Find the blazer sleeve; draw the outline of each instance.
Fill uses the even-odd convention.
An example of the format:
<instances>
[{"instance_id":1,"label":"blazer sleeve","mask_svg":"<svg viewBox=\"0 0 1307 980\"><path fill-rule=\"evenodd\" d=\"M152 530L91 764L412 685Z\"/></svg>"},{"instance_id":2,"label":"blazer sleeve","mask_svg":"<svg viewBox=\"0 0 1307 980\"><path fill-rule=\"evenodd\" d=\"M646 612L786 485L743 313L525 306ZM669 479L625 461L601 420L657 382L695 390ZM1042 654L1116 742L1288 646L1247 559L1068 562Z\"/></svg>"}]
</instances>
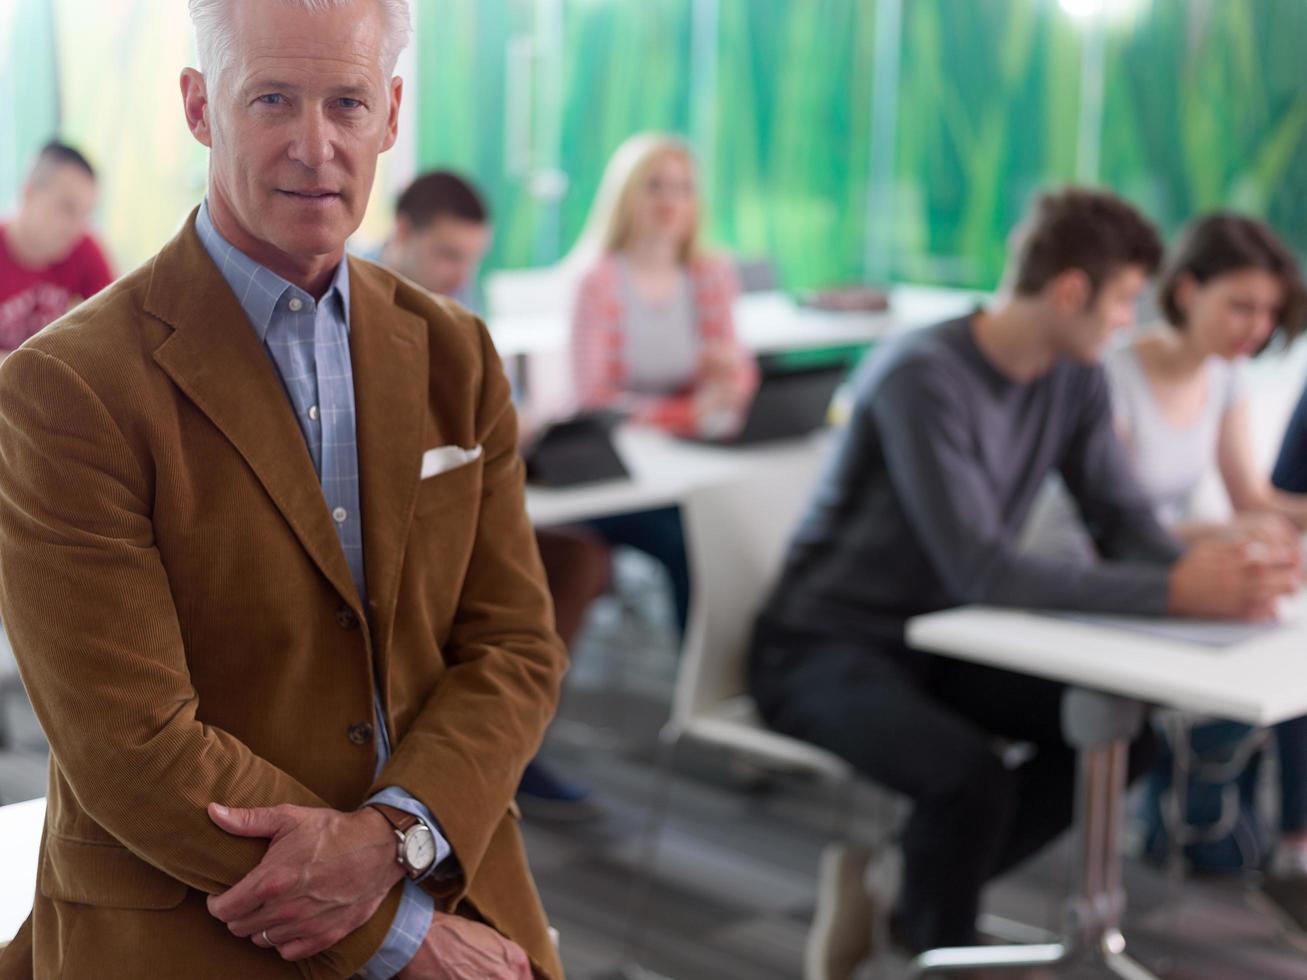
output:
<instances>
[{"instance_id":1,"label":"blazer sleeve","mask_svg":"<svg viewBox=\"0 0 1307 980\"><path fill-rule=\"evenodd\" d=\"M228 836L210 821L205 806L214 801L237 807L328 805L291 776L257 756L235 736L197 720L198 696L190 680L183 638L168 578L153 536L151 473L103 402L69 364L41 351L26 347L10 355L0 370L0 609L24 681L59 768L90 817L137 857L197 890L218 894L244 877L265 856L265 842ZM398 885L369 922L327 952L301 965L310 977L350 977L379 948L399 904Z\"/></svg>"},{"instance_id":2,"label":"blazer sleeve","mask_svg":"<svg viewBox=\"0 0 1307 980\"><path fill-rule=\"evenodd\" d=\"M443 653L449 667L395 748L369 792L400 785L436 815L463 872L461 887L474 880L493 833L506 815L526 763L534 756L555 710L567 653L554 628L552 603L525 504L524 468L517 450L517 426L508 383L484 326L479 327L485 368L477 421L477 437L486 457L480 514L458 608Z\"/></svg>"}]
</instances>

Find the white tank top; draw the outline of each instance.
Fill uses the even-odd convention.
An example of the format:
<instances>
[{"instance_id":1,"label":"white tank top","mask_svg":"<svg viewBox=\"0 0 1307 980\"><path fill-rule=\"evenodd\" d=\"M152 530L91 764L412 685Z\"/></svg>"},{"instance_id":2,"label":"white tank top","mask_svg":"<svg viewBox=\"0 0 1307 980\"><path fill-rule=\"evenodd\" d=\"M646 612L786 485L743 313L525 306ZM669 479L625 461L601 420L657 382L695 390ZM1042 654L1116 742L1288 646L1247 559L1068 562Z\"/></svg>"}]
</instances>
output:
<instances>
[{"instance_id":1,"label":"white tank top","mask_svg":"<svg viewBox=\"0 0 1307 980\"><path fill-rule=\"evenodd\" d=\"M1105 363L1119 429L1123 435L1139 481L1153 503L1160 522L1169 526L1193 517L1193 502L1197 490L1216 460L1222 419L1243 395L1243 364L1211 356L1204 365L1208 381L1207 393L1196 419L1179 426L1163 415L1134 347L1127 347L1111 353Z\"/></svg>"},{"instance_id":2,"label":"white tank top","mask_svg":"<svg viewBox=\"0 0 1307 980\"><path fill-rule=\"evenodd\" d=\"M688 273L682 271L673 295L664 302L652 303L639 296L626 258L618 256L617 263L619 288L625 315L624 327L626 348L627 385L632 392L654 395L669 395L688 388L694 381L698 372L700 341L692 284Z\"/></svg>"}]
</instances>

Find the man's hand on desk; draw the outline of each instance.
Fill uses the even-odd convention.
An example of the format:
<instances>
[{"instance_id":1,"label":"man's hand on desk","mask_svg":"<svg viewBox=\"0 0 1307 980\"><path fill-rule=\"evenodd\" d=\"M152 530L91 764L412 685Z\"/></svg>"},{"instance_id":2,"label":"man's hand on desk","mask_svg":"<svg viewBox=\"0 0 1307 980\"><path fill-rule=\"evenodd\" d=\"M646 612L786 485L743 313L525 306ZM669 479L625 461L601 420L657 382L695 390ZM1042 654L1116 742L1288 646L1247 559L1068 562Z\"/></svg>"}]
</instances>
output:
<instances>
[{"instance_id":1,"label":"man's hand on desk","mask_svg":"<svg viewBox=\"0 0 1307 980\"><path fill-rule=\"evenodd\" d=\"M331 947L370 918L404 872L396 859L395 833L380 814L369 807L350 813L320 808L306 808L287 805L260 809L229 809L211 803L208 815L223 831L237 836L268 839L271 843L261 863L228 891L208 899L208 910L236 935L266 947L270 942L285 960L301 960Z\"/></svg>"},{"instance_id":2,"label":"man's hand on desk","mask_svg":"<svg viewBox=\"0 0 1307 980\"><path fill-rule=\"evenodd\" d=\"M1297 593L1302 581L1301 555L1297 547L1243 539L1201 539L1190 547L1171 571L1169 613L1181 616L1259 621L1275 619L1278 599Z\"/></svg>"},{"instance_id":3,"label":"man's hand on desk","mask_svg":"<svg viewBox=\"0 0 1307 980\"><path fill-rule=\"evenodd\" d=\"M398 976L397 980L531 980L532 972L528 957L519 946L487 926L462 917L436 912L431 927L417 955Z\"/></svg>"}]
</instances>

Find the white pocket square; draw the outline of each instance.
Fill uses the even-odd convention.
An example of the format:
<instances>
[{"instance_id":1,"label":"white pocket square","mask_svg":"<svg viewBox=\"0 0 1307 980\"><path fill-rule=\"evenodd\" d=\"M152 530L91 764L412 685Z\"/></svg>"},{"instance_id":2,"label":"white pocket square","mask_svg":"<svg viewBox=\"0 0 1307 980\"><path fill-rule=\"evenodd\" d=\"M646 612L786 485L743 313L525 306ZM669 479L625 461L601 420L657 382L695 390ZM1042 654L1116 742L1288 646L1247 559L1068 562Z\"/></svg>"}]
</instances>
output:
<instances>
[{"instance_id":1,"label":"white pocket square","mask_svg":"<svg viewBox=\"0 0 1307 980\"><path fill-rule=\"evenodd\" d=\"M421 477L424 480L471 463L480 458L483 452L482 446L478 445L470 449L464 449L454 444L426 451L422 456Z\"/></svg>"}]
</instances>

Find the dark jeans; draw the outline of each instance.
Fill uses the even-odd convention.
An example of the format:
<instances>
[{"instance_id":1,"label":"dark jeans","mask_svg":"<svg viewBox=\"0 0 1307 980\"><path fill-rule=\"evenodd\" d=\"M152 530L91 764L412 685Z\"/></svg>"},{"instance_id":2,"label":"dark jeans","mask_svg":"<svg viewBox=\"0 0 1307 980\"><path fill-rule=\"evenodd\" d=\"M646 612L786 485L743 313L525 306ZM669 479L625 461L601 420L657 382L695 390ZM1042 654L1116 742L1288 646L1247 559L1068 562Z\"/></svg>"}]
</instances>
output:
<instances>
[{"instance_id":1,"label":"dark jeans","mask_svg":"<svg viewBox=\"0 0 1307 980\"><path fill-rule=\"evenodd\" d=\"M1297 718L1275 726L1281 773L1281 831L1293 833L1307 832L1307 718ZM1288 424L1272 477L1275 486L1290 493L1307 493L1307 389L1304 389Z\"/></svg>"},{"instance_id":2,"label":"dark jeans","mask_svg":"<svg viewBox=\"0 0 1307 980\"><path fill-rule=\"evenodd\" d=\"M1277 743L1279 763L1281 806L1281 831L1288 833L1307 833L1307 717L1299 717L1276 725L1273 730Z\"/></svg>"},{"instance_id":3,"label":"dark jeans","mask_svg":"<svg viewBox=\"0 0 1307 980\"><path fill-rule=\"evenodd\" d=\"M1304 389L1289 421L1272 475L1272 482L1277 487L1291 493L1307 493L1307 389Z\"/></svg>"},{"instance_id":4,"label":"dark jeans","mask_svg":"<svg viewBox=\"0 0 1307 980\"><path fill-rule=\"evenodd\" d=\"M1280 799L1280 832L1288 834L1301 834L1307 832L1307 717L1298 717L1275 725L1271 730L1276 742L1279 765ZM1253 729L1239 723L1226 721L1206 724L1202 726L1209 736L1218 740L1245 737ZM1240 779L1250 796L1255 796L1255 788L1261 771L1258 759L1254 758Z\"/></svg>"},{"instance_id":5,"label":"dark jeans","mask_svg":"<svg viewBox=\"0 0 1307 980\"><path fill-rule=\"evenodd\" d=\"M1062 684L945 658L927 656L888 643L878 648L761 625L756 631L750 669L752 690L765 721L776 730L835 752L872 780L910 798L916 804L902 835L905 877L894 915L897 934L914 951L973 943L981 893L986 883L1039 851L1071 824L1077 767L1075 753L1061 734ZM1009 770L995 750L996 738L1033 744L1034 755ZM1144 760L1132 754L1132 771L1139 772Z\"/></svg>"},{"instance_id":6,"label":"dark jeans","mask_svg":"<svg viewBox=\"0 0 1307 980\"><path fill-rule=\"evenodd\" d=\"M682 521L679 507L669 507L650 511L606 517L590 521L586 524L610 545L624 545L639 550L659 562L666 570L670 580L679 634L684 636L687 623L690 598L690 577Z\"/></svg>"}]
</instances>

